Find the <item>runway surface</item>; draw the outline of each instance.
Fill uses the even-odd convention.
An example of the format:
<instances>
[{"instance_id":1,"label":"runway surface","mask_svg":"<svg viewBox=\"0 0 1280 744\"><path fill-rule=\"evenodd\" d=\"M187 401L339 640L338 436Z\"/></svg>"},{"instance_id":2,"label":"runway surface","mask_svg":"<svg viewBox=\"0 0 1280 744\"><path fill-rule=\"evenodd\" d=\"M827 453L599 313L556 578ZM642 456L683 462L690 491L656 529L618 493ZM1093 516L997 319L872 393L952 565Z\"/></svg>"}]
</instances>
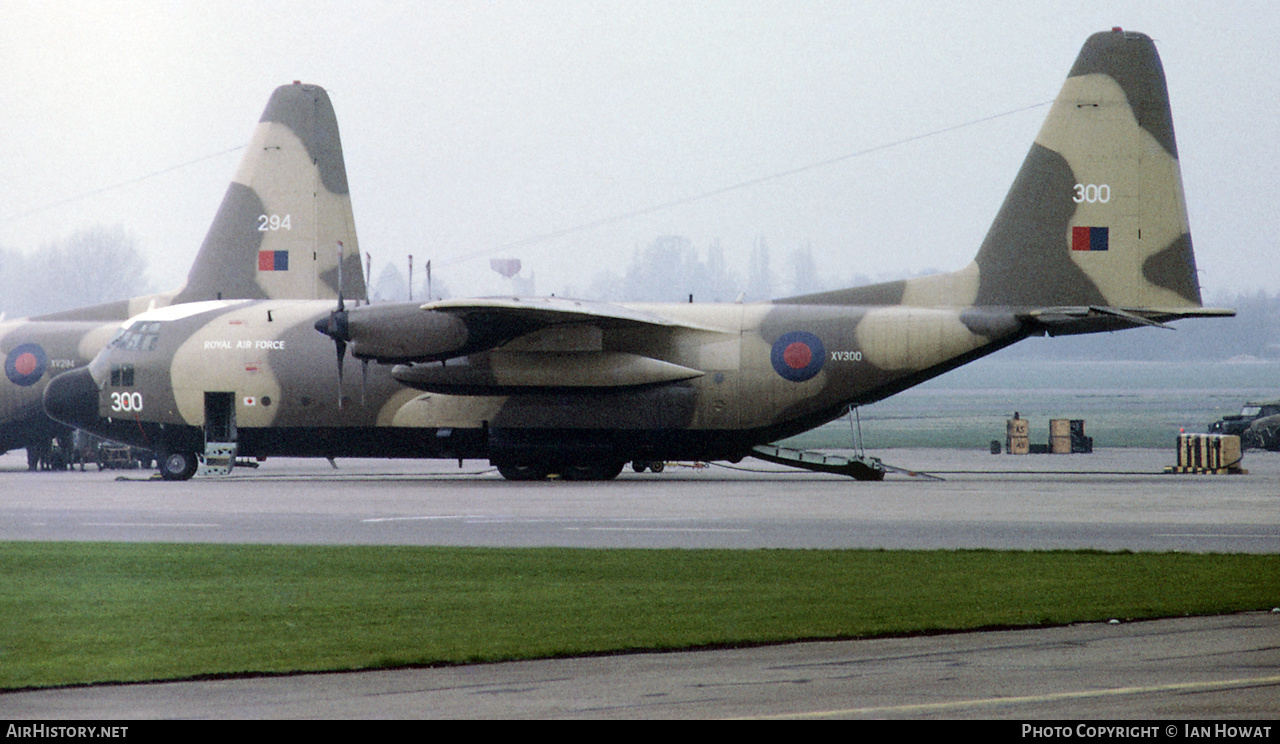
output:
<instances>
[{"instance_id":1,"label":"runway surface","mask_svg":"<svg viewBox=\"0 0 1280 744\"><path fill-rule=\"evenodd\" d=\"M633 474L608 483L505 483L482 462L346 461L278 460L222 478L198 478L182 484L153 481L140 471L29 473L14 453L0 458L0 539L292 543L635 547L986 548L1233 552L1280 553L1280 454L1248 452L1245 476L1164 475L1173 452L1134 449L1061 456L1011 456L945 449L872 452L895 465L936 474L942 481L894 474L882 484L790 471L748 460L736 469L671 465L664 474ZM1007 718L1273 718L1280 713L1280 612L1233 616L669 654L645 654L434 669L0 693L0 716L8 718L271 718L520 717L696 718L749 716Z\"/></svg>"},{"instance_id":2,"label":"runway surface","mask_svg":"<svg viewBox=\"0 0 1280 744\"><path fill-rule=\"evenodd\" d=\"M1120 448L1087 455L1012 456L953 450L901 450L878 453L886 462L937 475L940 480L894 474L880 484L788 470L750 459L735 467L670 465L663 474L625 472L616 482L505 482L484 462L340 460L336 470L323 460L271 460L256 469L237 469L231 476L174 483L149 480L146 471L32 473L0 471L6 486L0 500L0 540L78 540L248 543L610 547L1078 549L1267 553L1280 551L1280 453L1250 452L1244 460L1248 475L1165 475L1173 452ZM13 454L0 458L0 467L24 465Z\"/></svg>"}]
</instances>

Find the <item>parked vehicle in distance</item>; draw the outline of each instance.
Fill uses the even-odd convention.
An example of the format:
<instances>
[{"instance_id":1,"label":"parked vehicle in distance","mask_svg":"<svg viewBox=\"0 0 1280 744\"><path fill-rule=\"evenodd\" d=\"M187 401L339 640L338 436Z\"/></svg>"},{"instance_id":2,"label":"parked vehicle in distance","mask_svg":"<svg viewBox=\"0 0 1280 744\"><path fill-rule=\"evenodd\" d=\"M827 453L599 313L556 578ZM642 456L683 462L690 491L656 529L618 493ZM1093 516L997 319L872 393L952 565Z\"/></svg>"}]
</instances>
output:
<instances>
[{"instance_id":1,"label":"parked vehicle in distance","mask_svg":"<svg viewBox=\"0 0 1280 744\"><path fill-rule=\"evenodd\" d=\"M81 430L75 430L72 435L66 465L84 470L87 465L96 465L99 471L110 469L130 469L151 468L155 462L155 454L145 449L121 444L100 438Z\"/></svg>"},{"instance_id":2,"label":"parked vehicle in distance","mask_svg":"<svg viewBox=\"0 0 1280 744\"><path fill-rule=\"evenodd\" d=\"M1280 451L1280 399L1263 401L1249 401L1244 404L1239 414L1228 415L1208 426L1208 433L1236 435L1241 436L1241 446L1245 449L1253 448Z\"/></svg>"}]
</instances>

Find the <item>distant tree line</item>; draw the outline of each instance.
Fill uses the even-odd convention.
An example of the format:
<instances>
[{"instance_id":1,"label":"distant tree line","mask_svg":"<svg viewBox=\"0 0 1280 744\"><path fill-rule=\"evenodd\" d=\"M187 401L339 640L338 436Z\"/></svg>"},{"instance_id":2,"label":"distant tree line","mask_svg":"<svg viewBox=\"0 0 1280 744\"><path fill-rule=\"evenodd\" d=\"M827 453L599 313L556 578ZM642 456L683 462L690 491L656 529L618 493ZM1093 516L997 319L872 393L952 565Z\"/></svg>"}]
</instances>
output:
<instances>
[{"instance_id":1,"label":"distant tree line","mask_svg":"<svg viewBox=\"0 0 1280 744\"><path fill-rule=\"evenodd\" d=\"M568 295L592 299L621 301L686 302L691 294L699 302L734 302L740 294L748 302L817 292L872 283L870 277L819 274L809 245L788 251L782 270L774 271L770 247L762 237L752 245L745 276L728 265L722 245L714 241L703 255L683 236L663 236L636 251L622 276L610 271L600 272L585 290L567 291ZM1174 329L1140 328L1118 332L1054 338L1031 338L1001 353L1007 358L1089 359L1104 360L1224 360L1234 358L1280 359L1280 295L1260 293L1218 293L1205 297L1206 306L1234 308L1238 314L1232 318L1188 319L1171 323Z\"/></svg>"},{"instance_id":2,"label":"distant tree line","mask_svg":"<svg viewBox=\"0 0 1280 744\"><path fill-rule=\"evenodd\" d=\"M611 271L600 271L585 289L569 288L564 294L589 299L637 302L685 302L692 295L695 302L735 302L739 297L748 302L823 291L867 282L866 277L856 277L848 284L843 284L837 277L819 275L811 246L797 247L788 252L781 268L776 270L771 248L763 237L754 241L748 254L745 275L734 269L726 259L726 251L719 241L713 241L703 255L686 236L661 236L643 248L636 247L630 264L621 275Z\"/></svg>"},{"instance_id":3,"label":"distant tree line","mask_svg":"<svg viewBox=\"0 0 1280 744\"><path fill-rule=\"evenodd\" d=\"M79 231L30 253L0 247L0 309L7 319L30 316L95 305L155 292L147 275L147 262L137 248L133 237L121 225L93 227Z\"/></svg>"},{"instance_id":4,"label":"distant tree line","mask_svg":"<svg viewBox=\"0 0 1280 744\"><path fill-rule=\"evenodd\" d=\"M369 300L374 303L403 302L413 299L422 302L428 299L436 300L450 298L451 294L446 283L438 272L431 280L429 286L425 267L419 266L415 271L413 292L410 293L409 280L397 265L388 262L377 274L377 278L368 281Z\"/></svg>"},{"instance_id":5,"label":"distant tree line","mask_svg":"<svg viewBox=\"0 0 1280 744\"><path fill-rule=\"evenodd\" d=\"M778 270L766 239L758 238L751 247L744 274L730 266L721 243L714 241L703 254L684 236L663 236L636 250L622 275L609 271L599 272L585 289L569 287L560 294L588 299L630 302L686 302L691 294L696 302L759 301L871 283L866 275L840 276L818 272L811 247L797 247L787 252ZM84 307L156 292L147 275L147 266L132 237L122 226L93 226L43 246L31 254L0 247L0 310L10 319ZM1237 317L1174 321L1175 330L1141 328L1106 334L1026 340L1001 353L1007 358L1126 360L1224 360L1234 358L1280 359L1280 295L1259 293L1217 293L1206 297L1206 306L1235 308ZM408 283L400 269L388 263L369 290L374 301L408 300ZM415 298L426 297L425 271L415 276ZM450 297L440 277L434 278L432 297Z\"/></svg>"}]
</instances>

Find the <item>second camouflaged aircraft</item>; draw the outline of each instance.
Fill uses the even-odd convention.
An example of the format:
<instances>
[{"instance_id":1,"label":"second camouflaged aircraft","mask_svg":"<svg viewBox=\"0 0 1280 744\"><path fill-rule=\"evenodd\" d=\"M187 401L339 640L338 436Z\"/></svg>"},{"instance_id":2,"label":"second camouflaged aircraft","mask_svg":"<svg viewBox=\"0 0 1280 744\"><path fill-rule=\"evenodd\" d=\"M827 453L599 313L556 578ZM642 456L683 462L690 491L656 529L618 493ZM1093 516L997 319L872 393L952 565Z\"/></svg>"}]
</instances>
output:
<instances>
[{"instance_id":1,"label":"second camouflaged aircraft","mask_svg":"<svg viewBox=\"0 0 1280 744\"><path fill-rule=\"evenodd\" d=\"M141 317L86 370L59 375L46 391L46 409L59 420L170 454L162 471L169 478L190 477L197 454L214 444L234 442L241 455L489 458L507 478L612 478L628 461L741 460L759 446L836 419L849 407L881 399L1030 336L1108 331L1188 317L1232 315L1231 311L1202 308L1163 69L1149 37L1117 30L1094 35L1086 42L973 262L953 273L753 304L614 304L550 298L505 298L333 308L317 302L232 302L162 310ZM348 349L366 364L363 381L342 383L339 369Z\"/></svg>"},{"instance_id":2,"label":"second camouflaged aircraft","mask_svg":"<svg viewBox=\"0 0 1280 744\"><path fill-rule=\"evenodd\" d=\"M5 358L5 378L0 381L0 452L26 446L31 461L47 450L52 439L69 433L45 415L41 397L48 382L62 371L85 366L117 332L122 321L147 310L196 301L223 298L336 299L339 272L335 245L342 243L349 276L359 279L359 254L336 121L327 93L317 86L297 84L278 87L270 99L184 284L180 290L48 315L0 322L0 352ZM346 286L348 296L364 297L363 281Z\"/></svg>"}]
</instances>

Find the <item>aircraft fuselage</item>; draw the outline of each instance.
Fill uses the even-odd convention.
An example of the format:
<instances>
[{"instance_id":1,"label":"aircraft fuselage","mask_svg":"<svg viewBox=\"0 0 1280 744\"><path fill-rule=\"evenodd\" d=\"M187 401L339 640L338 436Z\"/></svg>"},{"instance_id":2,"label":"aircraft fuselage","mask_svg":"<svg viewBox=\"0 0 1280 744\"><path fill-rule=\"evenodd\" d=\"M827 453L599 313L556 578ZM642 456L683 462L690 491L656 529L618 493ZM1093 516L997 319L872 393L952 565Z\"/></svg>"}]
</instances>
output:
<instances>
[{"instance_id":1,"label":"aircraft fuselage","mask_svg":"<svg viewBox=\"0 0 1280 744\"><path fill-rule=\"evenodd\" d=\"M0 323L0 350L5 362L5 379L0 381L0 452L36 445L66 431L66 427L49 419L42 405L43 392L49 382L56 374L88 365L119 324L96 321L53 321L18 319Z\"/></svg>"},{"instance_id":2,"label":"aircraft fuselage","mask_svg":"<svg viewBox=\"0 0 1280 744\"><path fill-rule=\"evenodd\" d=\"M335 345L313 327L334 308L326 301L199 302L137 317L89 366L97 393L92 410L77 408L74 422L94 433L164 452L203 449L213 393L234 410L234 438L241 456L507 457L522 460L578 454L621 461L640 459L740 459L755 445L807 430L840 415L849 405L870 403L1022 338L1025 330L1012 311L968 308L864 307L772 304L685 304L621 306L673 319L669 327L569 323L543 328L490 350L446 361L395 366L346 360L340 407Z\"/></svg>"}]
</instances>

